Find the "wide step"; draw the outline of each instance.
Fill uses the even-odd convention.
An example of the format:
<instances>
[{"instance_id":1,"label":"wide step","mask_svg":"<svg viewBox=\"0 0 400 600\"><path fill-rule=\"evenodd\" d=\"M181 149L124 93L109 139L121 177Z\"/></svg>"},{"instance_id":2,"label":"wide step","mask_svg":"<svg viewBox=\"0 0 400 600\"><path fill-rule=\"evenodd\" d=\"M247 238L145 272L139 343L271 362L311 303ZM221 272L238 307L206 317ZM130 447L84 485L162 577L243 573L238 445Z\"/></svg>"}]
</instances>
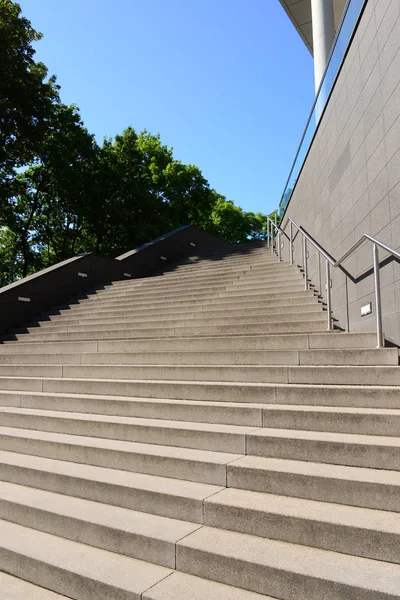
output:
<instances>
[{"instance_id":1,"label":"wide step","mask_svg":"<svg viewBox=\"0 0 400 600\"><path fill-rule=\"evenodd\" d=\"M59 460L63 460L96 466L121 469L128 471L162 476L218 485L226 485L226 474L227 464L239 458L240 454L207 451L139 443L118 441L87 437L12 428L0 427L0 448L4 450Z\"/></svg>"},{"instance_id":2,"label":"wide step","mask_svg":"<svg viewBox=\"0 0 400 600\"><path fill-rule=\"evenodd\" d=\"M53 459L0 450L0 476L2 481L18 484L62 494L66 492L71 496L147 513L203 524L203 500L224 488L218 486L153 475L137 473Z\"/></svg>"},{"instance_id":3,"label":"wide step","mask_svg":"<svg viewBox=\"0 0 400 600\"><path fill-rule=\"evenodd\" d=\"M110 552L4 521L0 521L0 569L15 576L20 577L36 585L48 588L55 592L77 600L92 598L99 600L136 600L144 593L171 573L170 569Z\"/></svg>"},{"instance_id":4,"label":"wide step","mask_svg":"<svg viewBox=\"0 0 400 600\"><path fill-rule=\"evenodd\" d=\"M177 544L177 569L198 576L207 578L262 594L267 594L286 600L347 600L352 597L367 600L389 600L397 597L400 589L400 566L392 564L266 539L234 532L223 531L215 528L203 527Z\"/></svg>"},{"instance_id":5,"label":"wide step","mask_svg":"<svg viewBox=\"0 0 400 600\"><path fill-rule=\"evenodd\" d=\"M198 529L200 525L131 510L22 486L3 482L0 489L0 519L35 529L74 541L174 569L175 565L175 546L177 541Z\"/></svg>"}]
</instances>

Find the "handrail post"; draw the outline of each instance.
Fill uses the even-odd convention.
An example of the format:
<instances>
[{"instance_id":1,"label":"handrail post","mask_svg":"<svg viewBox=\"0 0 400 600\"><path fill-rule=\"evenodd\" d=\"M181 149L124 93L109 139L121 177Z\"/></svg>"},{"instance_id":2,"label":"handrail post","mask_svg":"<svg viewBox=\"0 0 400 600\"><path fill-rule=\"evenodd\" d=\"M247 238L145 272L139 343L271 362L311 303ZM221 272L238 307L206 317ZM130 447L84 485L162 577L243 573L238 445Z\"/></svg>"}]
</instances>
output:
<instances>
[{"instance_id":1,"label":"handrail post","mask_svg":"<svg viewBox=\"0 0 400 600\"><path fill-rule=\"evenodd\" d=\"M306 292L309 288L308 281L308 273L307 252L307 240L305 236L303 234L303 264L305 280L305 288Z\"/></svg>"},{"instance_id":2,"label":"handrail post","mask_svg":"<svg viewBox=\"0 0 400 600\"><path fill-rule=\"evenodd\" d=\"M267 218L266 227L266 234L267 248L269 248L269 222Z\"/></svg>"},{"instance_id":3,"label":"handrail post","mask_svg":"<svg viewBox=\"0 0 400 600\"><path fill-rule=\"evenodd\" d=\"M374 278L375 297L376 309L376 318L377 340L377 348L382 348L384 344L382 326L382 318L381 295L380 283L379 250L377 244L373 243L373 256Z\"/></svg>"},{"instance_id":4,"label":"handrail post","mask_svg":"<svg viewBox=\"0 0 400 600\"><path fill-rule=\"evenodd\" d=\"M273 256L274 250L274 231L272 219L270 224L271 238L271 253Z\"/></svg>"},{"instance_id":5,"label":"handrail post","mask_svg":"<svg viewBox=\"0 0 400 600\"><path fill-rule=\"evenodd\" d=\"M290 243L289 250L290 264L293 265L293 234L292 227L292 223L290 220Z\"/></svg>"},{"instance_id":6,"label":"handrail post","mask_svg":"<svg viewBox=\"0 0 400 600\"><path fill-rule=\"evenodd\" d=\"M333 329L332 324L332 314L331 297L330 274L330 264L328 260L326 258L326 297L327 301L328 323L328 331L332 330Z\"/></svg>"},{"instance_id":7,"label":"handrail post","mask_svg":"<svg viewBox=\"0 0 400 600\"><path fill-rule=\"evenodd\" d=\"M277 236L277 240L278 250L277 255L278 253L278 262L282 261L281 260L281 233L282 232L278 231Z\"/></svg>"}]
</instances>

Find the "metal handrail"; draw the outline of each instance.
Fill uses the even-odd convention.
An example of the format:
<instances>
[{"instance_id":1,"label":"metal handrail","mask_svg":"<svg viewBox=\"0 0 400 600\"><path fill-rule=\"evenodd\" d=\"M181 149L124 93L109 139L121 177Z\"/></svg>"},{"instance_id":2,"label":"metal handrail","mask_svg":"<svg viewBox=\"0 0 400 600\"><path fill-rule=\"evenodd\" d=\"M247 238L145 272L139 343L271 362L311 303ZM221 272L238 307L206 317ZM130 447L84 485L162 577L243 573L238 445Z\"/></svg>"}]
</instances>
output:
<instances>
[{"instance_id":1,"label":"metal handrail","mask_svg":"<svg viewBox=\"0 0 400 600\"><path fill-rule=\"evenodd\" d=\"M384 345L382 326L382 314L380 280L379 248L381 248L396 258L400 259L400 254L385 244L373 237L367 234L363 234L359 240L352 246L337 260L333 259L321 245L317 242L300 226L292 219L289 216L283 229L285 229L288 223L290 227L290 236L289 257L291 266L293 263L293 242L298 233L301 233L303 237L303 267L305 279L305 290L309 290L308 273L308 262L307 241L325 258L326 289L328 320L328 330L333 330L332 319L332 311L331 290L330 267L337 268L363 244L368 241L373 244L373 265L374 287L376 311L377 348L382 348ZM293 226L297 229L297 233L293 237ZM280 249L279 247L278 260L280 260Z\"/></svg>"},{"instance_id":2,"label":"metal handrail","mask_svg":"<svg viewBox=\"0 0 400 600\"><path fill-rule=\"evenodd\" d=\"M279 263L281 260L281 235L283 234L288 240L290 239L284 230L278 225L276 220L278 215L275 212L275 221L271 219L268 215L266 215L267 219L267 247L271 246L271 253L273 254L274 250L274 246L273 239L274 239L273 232L274 227L276 231L276 245L277 249L278 261Z\"/></svg>"}]
</instances>

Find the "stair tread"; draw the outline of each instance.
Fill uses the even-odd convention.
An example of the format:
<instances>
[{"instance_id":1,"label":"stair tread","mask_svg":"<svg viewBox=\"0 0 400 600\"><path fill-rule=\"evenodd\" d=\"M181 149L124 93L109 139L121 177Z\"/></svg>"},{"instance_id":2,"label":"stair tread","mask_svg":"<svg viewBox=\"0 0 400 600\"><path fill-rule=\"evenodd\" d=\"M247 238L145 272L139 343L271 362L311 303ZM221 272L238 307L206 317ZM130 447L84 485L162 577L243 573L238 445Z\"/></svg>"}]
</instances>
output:
<instances>
[{"instance_id":1,"label":"stair tread","mask_svg":"<svg viewBox=\"0 0 400 600\"><path fill-rule=\"evenodd\" d=\"M83 481L99 482L117 486L121 486L135 490L143 490L173 495L189 499L201 500L221 490L223 487L210 484L140 473L83 464L19 453L0 450L0 463L9 465L13 467L21 467L43 472L70 477L77 478Z\"/></svg>"},{"instance_id":2,"label":"stair tread","mask_svg":"<svg viewBox=\"0 0 400 600\"><path fill-rule=\"evenodd\" d=\"M40 562L89 580L110 586L110 591L115 587L115 598L134 598L136 594L141 594L171 573L170 569L96 548L77 542L64 539L50 534L37 531L23 526L0 520L0 544L4 551L30 558L35 563ZM33 568L30 572L21 569L23 575L30 579L35 579L37 575Z\"/></svg>"},{"instance_id":3,"label":"stair tread","mask_svg":"<svg viewBox=\"0 0 400 600\"><path fill-rule=\"evenodd\" d=\"M0 587L2 596L2 600L21 600L24 598L31 600L66 600L67 596L58 594L42 587L37 586L17 577L12 576L4 572L0 571Z\"/></svg>"},{"instance_id":4,"label":"stair tread","mask_svg":"<svg viewBox=\"0 0 400 600\"><path fill-rule=\"evenodd\" d=\"M146 513L74 497L63 494L41 490L13 483L2 482L0 488L0 503L16 504L32 510L44 512L94 524L128 533L175 543L197 529L202 525ZM40 521L37 528L40 529Z\"/></svg>"},{"instance_id":5,"label":"stair tread","mask_svg":"<svg viewBox=\"0 0 400 600\"><path fill-rule=\"evenodd\" d=\"M370 391L383 389L381 385L364 385L360 384L354 385L326 384L281 383L260 383L233 381L215 381L204 380L198 381L192 380L158 379L154 380L150 379L119 379L86 377L84 378L62 377L32 376L12 376L0 375L0 385L2 380L11 380L17 382L31 381L40 382L47 381L78 382L97 382L101 383L112 382L137 383L149 383L153 382L177 385L208 386L222 386L227 388L242 386L253 388L285 388L292 389L301 388L322 390L329 389L340 389L350 391L356 389ZM399 386L389 385L384 386L385 391L399 391Z\"/></svg>"},{"instance_id":6,"label":"stair tread","mask_svg":"<svg viewBox=\"0 0 400 600\"><path fill-rule=\"evenodd\" d=\"M175 571L143 595L143 600L275 600L267 596L234 587L198 577Z\"/></svg>"},{"instance_id":7,"label":"stair tread","mask_svg":"<svg viewBox=\"0 0 400 600\"><path fill-rule=\"evenodd\" d=\"M386 436L381 435L357 434L334 432L300 430L282 429L266 428L264 427L250 433L251 437L288 439L295 439L305 441L313 441L320 442L372 446L383 446L395 448L400 448L400 437Z\"/></svg>"},{"instance_id":8,"label":"stair tread","mask_svg":"<svg viewBox=\"0 0 400 600\"><path fill-rule=\"evenodd\" d=\"M0 407L0 414L4 413L20 415L29 415L41 417L50 417L56 419L62 419L74 421L79 420L91 422L112 423L124 425L133 425L145 427L153 427L169 429L179 429L191 431L200 431L230 434L241 434L245 435L258 429L258 427L218 424L201 423L172 420L108 415L89 413L54 411L43 409L33 409L13 407Z\"/></svg>"},{"instance_id":9,"label":"stair tread","mask_svg":"<svg viewBox=\"0 0 400 600\"><path fill-rule=\"evenodd\" d=\"M269 458L248 455L240 458L234 462L233 467L238 468L255 469L266 473L270 471L281 472L288 474L299 474L312 477L323 478L334 480L359 481L394 486L400 486L400 472L398 471L361 467L357 467L305 461L299 461L291 459ZM399 501L399 510L400 508L400 499Z\"/></svg>"},{"instance_id":10,"label":"stair tread","mask_svg":"<svg viewBox=\"0 0 400 600\"><path fill-rule=\"evenodd\" d=\"M39 440L49 442L110 450L132 453L179 459L183 461L196 461L205 462L217 465L225 465L243 456L238 454L215 451L200 450L188 448L131 442L67 434L54 433L27 429L6 427L0 426L0 436Z\"/></svg>"},{"instance_id":11,"label":"stair tread","mask_svg":"<svg viewBox=\"0 0 400 600\"><path fill-rule=\"evenodd\" d=\"M239 510L254 511L259 514L255 519L263 519L263 514L283 515L294 518L327 523L374 531L388 532L393 534L400 535L400 513L394 513L387 511L350 506L328 502L323 502L312 500L232 488L227 488L204 500L206 504L226 506ZM246 512L242 517L246 518Z\"/></svg>"},{"instance_id":12,"label":"stair tread","mask_svg":"<svg viewBox=\"0 0 400 600\"><path fill-rule=\"evenodd\" d=\"M257 537L245 534L220 530L208 527L202 527L178 543L177 565L180 569L179 550L188 548L195 551L221 557L235 561L245 561L261 568L271 569L289 573L293 572L304 577L332 582L332 584L347 586L358 589L359 594L367 590L371 590L397 598L400 587L400 565L342 554L325 550ZM208 577L212 578L215 572L211 562ZM193 564L192 574L201 569L197 564ZM264 584L268 589L268 578Z\"/></svg>"}]
</instances>

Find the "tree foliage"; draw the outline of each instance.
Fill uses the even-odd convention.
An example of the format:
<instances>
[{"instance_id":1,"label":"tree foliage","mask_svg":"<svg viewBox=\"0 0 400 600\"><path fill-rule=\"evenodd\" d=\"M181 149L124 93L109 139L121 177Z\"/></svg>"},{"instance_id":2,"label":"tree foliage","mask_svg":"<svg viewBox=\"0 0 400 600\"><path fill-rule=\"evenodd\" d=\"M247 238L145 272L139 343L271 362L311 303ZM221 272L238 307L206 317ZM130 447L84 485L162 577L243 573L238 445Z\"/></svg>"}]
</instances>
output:
<instances>
[{"instance_id":1,"label":"tree foliage","mask_svg":"<svg viewBox=\"0 0 400 600\"><path fill-rule=\"evenodd\" d=\"M159 135L154 135L145 130L138 133L131 127L99 145L85 127L76 106L67 106L61 102L55 77L49 77L45 65L34 61L33 43L42 37L22 15L18 4L9 0L0 0L0 286L81 252L94 252L115 256L184 224L197 225L233 243L264 239L266 231L266 216L244 211L212 189L199 168L174 159L172 149L162 143Z\"/></svg>"}]
</instances>

